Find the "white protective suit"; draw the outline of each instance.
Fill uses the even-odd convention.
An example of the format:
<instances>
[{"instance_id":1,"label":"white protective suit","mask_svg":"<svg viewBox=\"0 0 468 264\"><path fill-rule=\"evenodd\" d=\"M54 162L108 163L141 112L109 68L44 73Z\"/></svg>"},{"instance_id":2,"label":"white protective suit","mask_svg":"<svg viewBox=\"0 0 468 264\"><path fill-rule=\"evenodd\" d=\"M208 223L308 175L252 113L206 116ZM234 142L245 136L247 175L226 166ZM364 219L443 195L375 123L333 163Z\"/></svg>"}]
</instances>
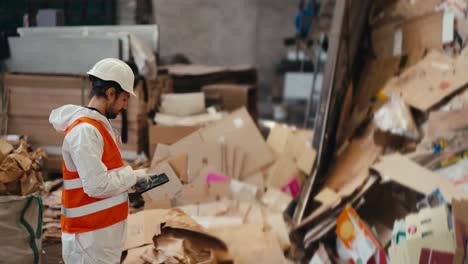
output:
<instances>
[{"instance_id":1,"label":"white protective suit","mask_svg":"<svg viewBox=\"0 0 468 264\"><path fill-rule=\"evenodd\" d=\"M137 177L144 176L144 170L134 170L129 166L109 171L101 160L104 146L103 139L98 129L87 123L80 123L67 134L63 143L62 152L65 165L69 171L78 171L83 187L84 192L91 197L104 198L123 193L132 187L136 182ZM76 234L62 233L62 252L65 263L77 264L82 263L120 263L121 254L126 238L126 220L99 230ZM75 120L81 117L88 117L100 121L113 137L116 142L120 141L113 131L110 121L98 112L81 106L71 105L66 105L52 111L49 120L56 130L63 133Z\"/></svg>"}]
</instances>

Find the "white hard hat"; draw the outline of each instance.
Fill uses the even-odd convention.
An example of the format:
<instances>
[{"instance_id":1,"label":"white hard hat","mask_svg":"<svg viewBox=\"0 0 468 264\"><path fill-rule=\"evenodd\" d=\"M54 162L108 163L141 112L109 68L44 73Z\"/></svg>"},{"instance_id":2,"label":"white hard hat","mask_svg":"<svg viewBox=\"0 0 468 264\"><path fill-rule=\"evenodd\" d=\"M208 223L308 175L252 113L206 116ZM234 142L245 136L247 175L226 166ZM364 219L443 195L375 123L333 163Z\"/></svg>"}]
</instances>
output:
<instances>
[{"instance_id":1,"label":"white hard hat","mask_svg":"<svg viewBox=\"0 0 468 264\"><path fill-rule=\"evenodd\" d=\"M92 69L87 72L87 74L94 76L105 81L115 81L120 85L123 90L135 96L133 89L134 79L134 75L132 69L124 62L118 59L112 58L107 58L97 62Z\"/></svg>"}]
</instances>

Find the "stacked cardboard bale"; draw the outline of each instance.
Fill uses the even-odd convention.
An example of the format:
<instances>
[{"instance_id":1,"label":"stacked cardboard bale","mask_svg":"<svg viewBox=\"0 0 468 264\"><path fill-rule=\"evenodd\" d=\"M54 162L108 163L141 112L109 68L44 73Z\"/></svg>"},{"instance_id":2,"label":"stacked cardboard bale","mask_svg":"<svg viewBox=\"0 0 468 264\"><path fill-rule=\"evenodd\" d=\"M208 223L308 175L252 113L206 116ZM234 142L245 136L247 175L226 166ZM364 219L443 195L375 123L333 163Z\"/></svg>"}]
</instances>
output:
<instances>
[{"instance_id":1,"label":"stacked cardboard bale","mask_svg":"<svg viewBox=\"0 0 468 264\"><path fill-rule=\"evenodd\" d=\"M32 145L44 147L49 154L46 169L60 171L61 167L61 147L64 135L57 133L49 122L50 112L54 109L67 104L81 105L86 106L89 100L90 83L87 77L83 76L51 75L13 74L6 74L4 78L5 89L9 92L8 115L8 134L28 135ZM147 130L147 104L144 100L141 82L136 88L137 98L130 98L127 113L128 141L121 146L124 158L134 160L137 152L142 151L142 147L147 144L143 135ZM120 116L111 122L116 130L122 131L122 121ZM157 88L153 81L148 81L150 85L150 98Z\"/></svg>"}]
</instances>

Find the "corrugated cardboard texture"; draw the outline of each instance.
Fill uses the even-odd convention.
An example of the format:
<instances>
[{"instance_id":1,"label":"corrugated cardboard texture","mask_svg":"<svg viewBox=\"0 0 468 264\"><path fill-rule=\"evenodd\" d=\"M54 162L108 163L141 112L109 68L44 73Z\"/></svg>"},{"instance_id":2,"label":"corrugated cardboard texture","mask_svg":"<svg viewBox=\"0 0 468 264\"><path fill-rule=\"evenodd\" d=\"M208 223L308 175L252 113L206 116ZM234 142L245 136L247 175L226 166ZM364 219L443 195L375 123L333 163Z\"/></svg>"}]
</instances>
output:
<instances>
[{"instance_id":1,"label":"corrugated cardboard texture","mask_svg":"<svg viewBox=\"0 0 468 264\"><path fill-rule=\"evenodd\" d=\"M169 177L169 182L165 184L158 187L152 189L146 192L146 196L152 200L159 201L157 200L173 199L175 195L182 189L182 184L172 168L167 162L165 162L153 169L148 171L148 173L154 173L159 174L164 173Z\"/></svg>"},{"instance_id":2,"label":"corrugated cardboard texture","mask_svg":"<svg viewBox=\"0 0 468 264\"><path fill-rule=\"evenodd\" d=\"M219 122L201 130L201 134L204 140L212 140L228 144L242 146L247 155L244 168L242 175L249 175L258 171L262 168L270 164L274 161L274 156L268 145L267 145L255 124L245 108L236 111Z\"/></svg>"},{"instance_id":3,"label":"corrugated cardboard texture","mask_svg":"<svg viewBox=\"0 0 468 264\"><path fill-rule=\"evenodd\" d=\"M453 59L438 52L434 51L429 53L426 57L417 64L410 68L398 77L388 82L385 88L386 94L395 93L400 96L410 105L425 112L448 96L454 93L465 86L468 81L467 75L465 74L468 68L468 64L466 60L468 57L468 52L464 51L457 59Z\"/></svg>"},{"instance_id":4,"label":"corrugated cardboard texture","mask_svg":"<svg viewBox=\"0 0 468 264\"><path fill-rule=\"evenodd\" d=\"M191 134L200 128L197 126L168 126L154 125L149 128L149 137L150 151L151 155L153 154L157 144L161 143L163 144L170 145L175 143L181 139Z\"/></svg>"},{"instance_id":5,"label":"corrugated cardboard texture","mask_svg":"<svg viewBox=\"0 0 468 264\"><path fill-rule=\"evenodd\" d=\"M52 110L67 104L82 105L86 105L89 101L88 96L90 88L88 77L80 76L48 75L20 74L6 74L4 79L5 83L5 88L10 92L9 101L9 116L8 133L13 134L23 134L28 136L32 144L38 146L54 146L61 147L63 140L63 135L56 132L53 128L48 119ZM120 147L124 150L133 151L138 151L140 138L140 129L145 127L146 123L140 121L146 104L141 100L142 94L141 89L137 89L137 94L141 97L134 99L130 99L127 111L128 123L128 142ZM112 120L112 124L116 129L120 130L122 126L120 114L117 119Z\"/></svg>"},{"instance_id":6,"label":"corrugated cardboard texture","mask_svg":"<svg viewBox=\"0 0 468 264\"><path fill-rule=\"evenodd\" d=\"M383 148L374 143L373 137L375 129L371 123L362 135L355 137L353 140L341 154L337 157L330 170L329 176L325 186L333 190L343 197L349 196L359 187L363 184L368 177L369 173L369 168L376 160L383 150Z\"/></svg>"},{"instance_id":7,"label":"corrugated cardboard texture","mask_svg":"<svg viewBox=\"0 0 468 264\"><path fill-rule=\"evenodd\" d=\"M402 26L403 32L403 54L408 54L414 51L419 51L428 49L432 49L441 50L443 45L442 40L442 26L443 12L437 12L439 13L430 14L415 18L408 21Z\"/></svg>"}]
</instances>

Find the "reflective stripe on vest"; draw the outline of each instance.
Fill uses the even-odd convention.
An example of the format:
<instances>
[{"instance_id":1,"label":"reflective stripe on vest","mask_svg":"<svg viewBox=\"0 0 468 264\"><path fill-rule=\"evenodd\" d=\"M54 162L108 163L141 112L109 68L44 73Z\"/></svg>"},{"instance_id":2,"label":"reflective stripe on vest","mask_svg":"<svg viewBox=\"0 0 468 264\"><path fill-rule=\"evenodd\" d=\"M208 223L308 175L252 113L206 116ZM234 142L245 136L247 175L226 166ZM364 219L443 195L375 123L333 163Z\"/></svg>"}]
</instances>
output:
<instances>
[{"instance_id":1,"label":"reflective stripe on vest","mask_svg":"<svg viewBox=\"0 0 468 264\"><path fill-rule=\"evenodd\" d=\"M68 171L63 162L63 172L64 188L62 192L62 212L61 219L62 231L66 233L79 233L91 231L103 228L117 223L126 219L128 215L128 196L127 192L107 198L97 198L88 196L83 189L83 185L78 172ZM75 121L66 131L66 135L77 125L82 122L90 124L97 128L102 136L104 145L102 161L108 170L118 169L124 165L120 152L113 138L101 122L90 118L82 117Z\"/></svg>"},{"instance_id":2,"label":"reflective stripe on vest","mask_svg":"<svg viewBox=\"0 0 468 264\"><path fill-rule=\"evenodd\" d=\"M115 206L124 202L128 201L128 193L123 193L118 195L108 198L89 204L80 207L72 208L64 208L62 205L62 213L65 217L69 218L73 218L80 217L101 211Z\"/></svg>"}]
</instances>

